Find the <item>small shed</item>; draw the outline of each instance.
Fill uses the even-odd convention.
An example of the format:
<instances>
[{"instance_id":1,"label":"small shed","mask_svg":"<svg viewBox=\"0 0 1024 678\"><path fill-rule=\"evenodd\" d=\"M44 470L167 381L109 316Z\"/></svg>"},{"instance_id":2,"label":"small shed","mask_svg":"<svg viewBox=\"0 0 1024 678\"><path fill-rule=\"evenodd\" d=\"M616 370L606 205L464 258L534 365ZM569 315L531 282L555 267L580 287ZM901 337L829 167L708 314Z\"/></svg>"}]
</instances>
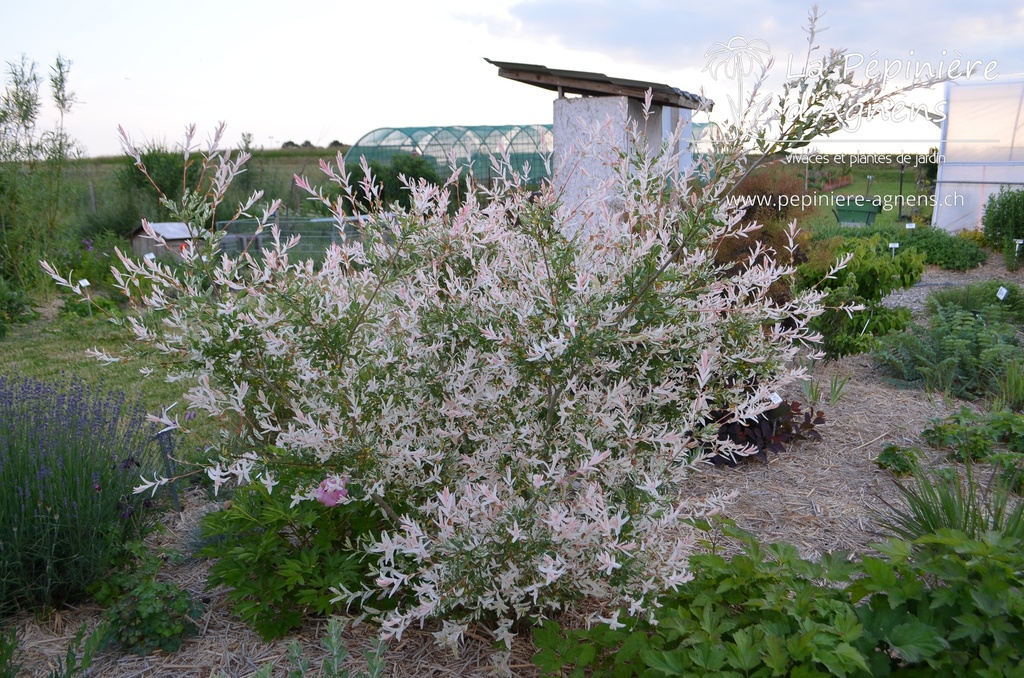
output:
<instances>
[{"instance_id":1,"label":"small shed","mask_svg":"<svg viewBox=\"0 0 1024 678\"><path fill-rule=\"evenodd\" d=\"M578 205L587 201L597 186L603 184L613 170L603 165L601 159L585 155L581 142L591 130L607 121L611 123L609 143L620 144L627 139L627 127L633 120L639 124L651 150L660 148L664 141L671 138L677 127L683 127L678 149L679 171L684 172L692 165L693 157L690 148L694 133L692 115L694 111L710 111L714 103L703 97L660 83L612 77L599 73L550 69L542 65L502 62L485 59L498 68L498 76L557 92L558 98L554 101L553 152L554 183L561 189L564 204ZM650 91L652 106L646 121L643 114L643 104ZM558 167L566 167L565 176L558 176ZM566 94L577 94L579 98L566 98Z\"/></svg>"},{"instance_id":2,"label":"small shed","mask_svg":"<svg viewBox=\"0 0 1024 678\"><path fill-rule=\"evenodd\" d=\"M133 254L138 257L143 257L151 253L158 257L164 257L169 256L177 258L181 249L192 237L188 224L181 222L150 222L153 231L166 241L166 248L158 245L156 241L149 237L141 225L132 231L129 236L131 242Z\"/></svg>"}]
</instances>

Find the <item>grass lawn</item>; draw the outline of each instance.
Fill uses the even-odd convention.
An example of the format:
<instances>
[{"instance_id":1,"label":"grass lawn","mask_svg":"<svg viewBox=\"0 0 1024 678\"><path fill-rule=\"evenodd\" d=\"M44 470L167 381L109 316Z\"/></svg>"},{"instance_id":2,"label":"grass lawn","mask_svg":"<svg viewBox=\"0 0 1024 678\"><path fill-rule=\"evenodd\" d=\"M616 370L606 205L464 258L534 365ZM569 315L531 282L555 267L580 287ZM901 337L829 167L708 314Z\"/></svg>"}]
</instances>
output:
<instances>
[{"instance_id":1,"label":"grass lawn","mask_svg":"<svg viewBox=\"0 0 1024 678\"><path fill-rule=\"evenodd\" d=\"M917 195L917 172L909 169L904 173L902 191L903 198L908 198L902 209L902 218L898 218L900 214L899 205L895 198L901 194L899 168L862 168L854 167L851 172L852 184L832 191L833 195L862 195L871 197L884 196L889 197L889 202L876 217L875 224L886 225L907 222L916 208L926 221L930 221L933 208L929 204L918 207L912 206L909 197ZM827 209L818 210L831 217L831 211ZM873 177L869 183L867 176Z\"/></svg>"},{"instance_id":2,"label":"grass lawn","mask_svg":"<svg viewBox=\"0 0 1024 678\"><path fill-rule=\"evenodd\" d=\"M0 373L52 381L73 376L91 384L103 383L111 389L122 390L132 397L139 397L149 410L158 409L180 399L184 389L181 383L168 384L155 373L144 379L138 370L142 365L135 361L105 364L87 355L86 350L96 347L117 355L125 345L129 335L124 330L101 318L62 318L54 321L39 320L23 325L14 325L2 345L0 355Z\"/></svg>"},{"instance_id":3,"label":"grass lawn","mask_svg":"<svg viewBox=\"0 0 1024 678\"><path fill-rule=\"evenodd\" d=\"M101 348L113 355L120 354L131 338L127 330L114 325L104 318L87 318L62 317L51 321L39 319L23 325L13 325L4 340L0 340L0 375L27 377L49 382L77 378L91 385L102 385L105 389L125 392L130 402L137 400L152 414L177 403L171 412L184 422L185 404L182 395L190 388L187 380L170 383L164 379L166 372L155 362L144 363L137 359L127 359L121 362L107 364L85 354L89 348ZM198 434L191 448L200 442L216 440L217 423L200 414L188 426ZM153 373L146 378L138 370L144 366L152 367Z\"/></svg>"}]
</instances>

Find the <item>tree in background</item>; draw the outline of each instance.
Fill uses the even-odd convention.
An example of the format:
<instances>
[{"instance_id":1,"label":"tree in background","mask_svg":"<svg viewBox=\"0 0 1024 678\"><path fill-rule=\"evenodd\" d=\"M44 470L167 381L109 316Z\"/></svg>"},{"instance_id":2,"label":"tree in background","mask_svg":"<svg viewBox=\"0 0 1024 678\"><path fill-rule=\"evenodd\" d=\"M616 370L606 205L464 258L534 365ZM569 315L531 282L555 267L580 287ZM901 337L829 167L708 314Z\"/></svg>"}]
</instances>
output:
<instances>
[{"instance_id":1,"label":"tree in background","mask_svg":"<svg viewBox=\"0 0 1024 678\"><path fill-rule=\"evenodd\" d=\"M409 154L397 154L388 162L371 161L367 164L373 181L378 187L378 197L381 203L386 206L397 204L403 209L409 209L411 204L411 193L401 179L403 177L412 182L417 182L421 179L435 185L442 185L445 181L437 172L433 163L420 156ZM345 170L355 191L355 199L350 207L364 213L370 212L371 201L366 194L366 172L359 162L345 164Z\"/></svg>"},{"instance_id":2,"label":"tree in background","mask_svg":"<svg viewBox=\"0 0 1024 678\"><path fill-rule=\"evenodd\" d=\"M115 219L106 227L122 235L126 235L140 225L142 217L155 222L172 220L170 212L162 202L167 201L180 201L186 186L196 186L199 176L198 166L186 161L183 155L159 143L151 143L142 151L141 159L150 170L148 179L137 171L135 158L126 155L117 175L117 183L124 197L119 207L120 219Z\"/></svg>"},{"instance_id":3,"label":"tree in background","mask_svg":"<svg viewBox=\"0 0 1024 678\"><path fill-rule=\"evenodd\" d=\"M71 62L58 56L50 70L49 81L52 102L59 116L53 130L40 131L39 120L42 107L41 89L42 79L36 69L36 64L23 55L19 62L8 62L7 83L0 99L0 276L18 288L29 291L44 289L45 278L37 262L44 257L53 258L64 236L68 195L65 178L68 161L78 153L77 146L64 130L64 118L76 100L66 85Z\"/></svg>"}]
</instances>

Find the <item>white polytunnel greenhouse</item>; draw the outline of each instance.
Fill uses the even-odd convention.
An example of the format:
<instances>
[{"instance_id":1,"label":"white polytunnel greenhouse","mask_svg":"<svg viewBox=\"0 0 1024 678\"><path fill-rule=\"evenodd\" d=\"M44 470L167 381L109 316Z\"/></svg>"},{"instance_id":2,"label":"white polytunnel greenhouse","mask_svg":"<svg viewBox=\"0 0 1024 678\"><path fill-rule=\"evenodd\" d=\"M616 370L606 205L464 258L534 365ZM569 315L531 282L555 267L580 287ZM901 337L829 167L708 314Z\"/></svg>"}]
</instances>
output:
<instances>
[{"instance_id":1,"label":"white polytunnel greenhouse","mask_svg":"<svg viewBox=\"0 0 1024 678\"><path fill-rule=\"evenodd\" d=\"M1015 77L1009 79L952 81L946 84L946 115L943 125L932 225L949 231L979 229L989 195L999 192L1001 188L1024 189L1024 78Z\"/></svg>"},{"instance_id":2,"label":"white polytunnel greenhouse","mask_svg":"<svg viewBox=\"0 0 1024 678\"><path fill-rule=\"evenodd\" d=\"M346 164L359 162L362 156L369 162L389 163L395 156L404 154L419 156L430 162L440 177L450 176L452 159L459 165L469 165L475 178L489 183L493 173L491 157L508 153L510 166L518 171L528 166L527 182L538 183L547 177L546 159L551 153L553 147L551 125L532 124L528 125L472 126L382 128L374 130L361 137L345 156Z\"/></svg>"}]
</instances>

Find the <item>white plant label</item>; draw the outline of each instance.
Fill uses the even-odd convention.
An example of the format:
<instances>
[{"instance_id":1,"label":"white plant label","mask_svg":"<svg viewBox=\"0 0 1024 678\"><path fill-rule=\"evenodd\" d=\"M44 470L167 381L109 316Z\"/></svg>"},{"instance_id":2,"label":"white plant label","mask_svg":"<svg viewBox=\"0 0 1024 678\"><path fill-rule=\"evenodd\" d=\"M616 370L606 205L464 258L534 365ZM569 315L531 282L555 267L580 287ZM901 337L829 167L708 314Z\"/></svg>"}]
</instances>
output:
<instances>
[{"instance_id":1,"label":"white plant label","mask_svg":"<svg viewBox=\"0 0 1024 678\"><path fill-rule=\"evenodd\" d=\"M917 229L916 228L916 224L913 222L909 222L905 224L905 228L909 230Z\"/></svg>"},{"instance_id":2,"label":"white plant label","mask_svg":"<svg viewBox=\"0 0 1024 678\"><path fill-rule=\"evenodd\" d=\"M154 261L156 257L157 256L153 253L151 252L144 255L145 260Z\"/></svg>"},{"instance_id":3,"label":"white plant label","mask_svg":"<svg viewBox=\"0 0 1024 678\"><path fill-rule=\"evenodd\" d=\"M82 279L78 281L78 285L83 288L88 287L90 286L90 282L86 279Z\"/></svg>"},{"instance_id":4,"label":"white plant label","mask_svg":"<svg viewBox=\"0 0 1024 678\"><path fill-rule=\"evenodd\" d=\"M778 405L782 403L782 399L780 395L776 392L772 392L769 396L770 401L775 405Z\"/></svg>"},{"instance_id":5,"label":"white plant label","mask_svg":"<svg viewBox=\"0 0 1024 678\"><path fill-rule=\"evenodd\" d=\"M1004 300L1008 292L1007 288L1001 286L998 290L996 295L999 300Z\"/></svg>"},{"instance_id":6,"label":"white plant label","mask_svg":"<svg viewBox=\"0 0 1024 678\"><path fill-rule=\"evenodd\" d=\"M889 248L891 249L895 249L899 247L901 245L898 243L889 243Z\"/></svg>"}]
</instances>

